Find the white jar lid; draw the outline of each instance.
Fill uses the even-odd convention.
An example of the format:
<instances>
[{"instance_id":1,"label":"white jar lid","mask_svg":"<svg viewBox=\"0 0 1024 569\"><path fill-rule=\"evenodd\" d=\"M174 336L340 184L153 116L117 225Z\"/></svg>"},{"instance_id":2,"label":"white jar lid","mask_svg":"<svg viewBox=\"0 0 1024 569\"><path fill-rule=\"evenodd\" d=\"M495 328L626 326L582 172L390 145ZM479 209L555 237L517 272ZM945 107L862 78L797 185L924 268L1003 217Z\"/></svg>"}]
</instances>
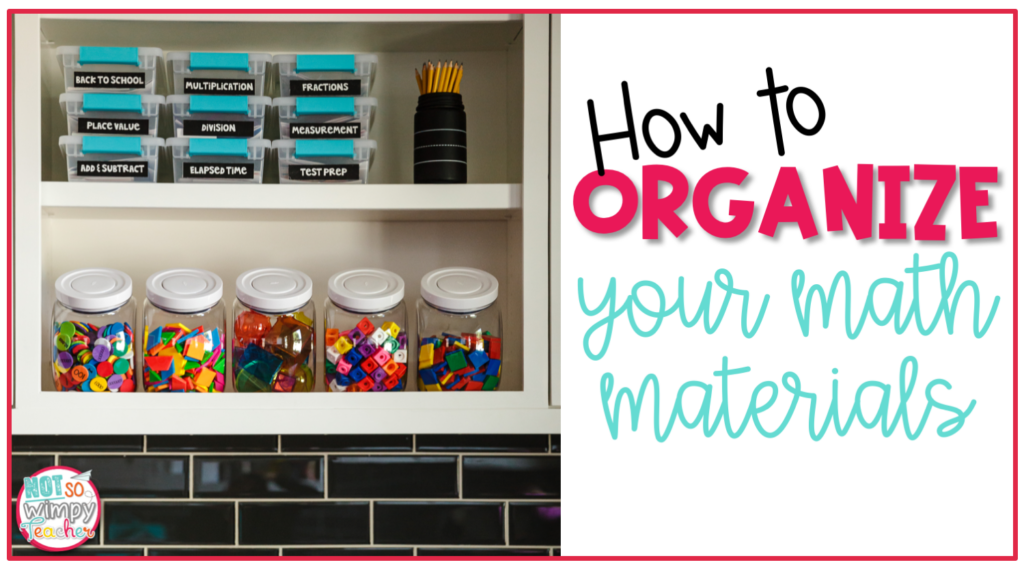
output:
<instances>
[{"instance_id":1,"label":"white jar lid","mask_svg":"<svg viewBox=\"0 0 1024 569\"><path fill-rule=\"evenodd\" d=\"M289 312L302 307L312 298L312 279L302 271L280 268L259 268L240 274L236 281L236 296L243 303L256 310L277 313Z\"/></svg>"},{"instance_id":2,"label":"white jar lid","mask_svg":"<svg viewBox=\"0 0 1024 569\"><path fill-rule=\"evenodd\" d=\"M421 283L421 295L428 303L441 309L456 312L471 312L485 308L497 300L499 284L494 276L482 270L462 267L450 267L435 270L423 276Z\"/></svg>"},{"instance_id":3,"label":"white jar lid","mask_svg":"<svg viewBox=\"0 0 1024 569\"><path fill-rule=\"evenodd\" d=\"M132 296L132 280L129 275L121 271L103 268L88 268L69 272L60 276L55 283L56 297L63 304L71 309L92 312L105 312L121 306L128 302Z\"/></svg>"},{"instance_id":4,"label":"white jar lid","mask_svg":"<svg viewBox=\"0 0 1024 569\"><path fill-rule=\"evenodd\" d=\"M163 309L176 312L200 312L212 307L222 298L223 282L219 276L209 271L198 269L173 269L155 273L147 279L147 298L155 305Z\"/></svg>"},{"instance_id":5,"label":"white jar lid","mask_svg":"<svg viewBox=\"0 0 1024 569\"><path fill-rule=\"evenodd\" d=\"M390 309L401 303L404 298L404 280L396 273L379 269L356 269L335 274L328 280L328 291L330 300L342 308L359 312L376 312Z\"/></svg>"}]
</instances>

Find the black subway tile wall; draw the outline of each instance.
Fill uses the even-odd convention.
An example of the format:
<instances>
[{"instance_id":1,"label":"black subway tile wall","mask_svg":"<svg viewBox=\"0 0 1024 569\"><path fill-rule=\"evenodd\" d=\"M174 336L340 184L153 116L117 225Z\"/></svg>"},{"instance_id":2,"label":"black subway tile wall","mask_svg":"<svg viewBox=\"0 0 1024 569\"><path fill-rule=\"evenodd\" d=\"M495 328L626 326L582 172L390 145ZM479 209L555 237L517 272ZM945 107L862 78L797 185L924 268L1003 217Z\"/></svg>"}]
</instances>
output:
<instances>
[{"instance_id":1,"label":"black subway tile wall","mask_svg":"<svg viewBox=\"0 0 1024 569\"><path fill-rule=\"evenodd\" d=\"M32 548L13 527L14 556L35 556L273 557L538 556L560 555L560 435L429 435L135 435L13 436L12 490L16 497L24 478L47 466L60 465L91 471L103 504L100 534L81 548L57 555Z\"/></svg>"}]
</instances>

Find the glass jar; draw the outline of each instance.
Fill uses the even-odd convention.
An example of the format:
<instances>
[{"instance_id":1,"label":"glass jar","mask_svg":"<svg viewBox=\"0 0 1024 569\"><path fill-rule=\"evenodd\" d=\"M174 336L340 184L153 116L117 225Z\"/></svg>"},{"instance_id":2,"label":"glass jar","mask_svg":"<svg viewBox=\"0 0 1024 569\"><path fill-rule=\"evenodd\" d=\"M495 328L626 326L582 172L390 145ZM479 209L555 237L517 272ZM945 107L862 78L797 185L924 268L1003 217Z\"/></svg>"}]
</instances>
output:
<instances>
[{"instance_id":1,"label":"glass jar","mask_svg":"<svg viewBox=\"0 0 1024 569\"><path fill-rule=\"evenodd\" d=\"M52 314L51 330L52 366L55 389L59 391L130 392L135 390L133 332L136 321L136 302L132 296L132 279L117 269L91 268L69 272L59 277L55 283L56 297Z\"/></svg>"},{"instance_id":2,"label":"glass jar","mask_svg":"<svg viewBox=\"0 0 1024 569\"><path fill-rule=\"evenodd\" d=\"M401 391L405 389L408 357L407 315L404 300L404 280L393 272L376 269L360 269L338 273L330 278L328 284L329 295L325 302L325 383L329 391L365 392Z\"/></svg>"},{"instance_id":3,"label":"glass jar","mask_svg":"<svg viewBox=\"0 0 1024 569\"><path fill-rule=\"evenodd\" d=\"M147 298L144 304L144 332L140 345L143 356L143 384L148 392L223 392L225 385L225 362L226 310L222 299L223 283L220 277L211 272L199 269L173 269L155 273L147 279Z\"/></svg>"},{"instance_id":4,"label":"glass jar","mask_svg":"<svg viewBox=\"0 0 1024 569\"><path fill-rule=\"evenodd\" d=\"M419 342L418 361L418 386L421 391L490 391L499 389L501 373L502 347L501 313L496 303L498 292L498 280L486 271L471 268L453 267L435 270L425 275L421 282L421 298L417 303Z\"/></svg>"},{"instance_id":5,"label":"glass jar","mask_svg":"<svg viewBox=\"0 0 1024 569\"><path fill-rule=\"evenodd\" d=\"M239 392L308 392L313 390L315 382L315 308L312 300L312 280L304 273L295 270L275 268L253 269L241 274L236 281L236 298L233 304L232 370L234 389Z\"/></svg>"}]
</instances>

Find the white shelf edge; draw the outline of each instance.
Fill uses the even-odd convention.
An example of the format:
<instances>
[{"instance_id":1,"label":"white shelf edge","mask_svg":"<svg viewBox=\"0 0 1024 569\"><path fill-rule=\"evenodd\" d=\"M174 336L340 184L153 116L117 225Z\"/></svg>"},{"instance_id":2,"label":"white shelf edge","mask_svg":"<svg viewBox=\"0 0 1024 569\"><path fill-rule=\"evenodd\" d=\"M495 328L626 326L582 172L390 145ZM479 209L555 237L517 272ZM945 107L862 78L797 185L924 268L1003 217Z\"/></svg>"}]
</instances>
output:
<instances>
[{"instance_id":1,"label":"white shelf edge","mask_svg":"<svg viewBox=\"0 0 1024 569\"><path fill-rule=\"evenodd\" d=\"M513 210L521 207L522 186L518 184L453 184L439 185L385 184L316 186L310 185L140 184L122 184L43 182L41 186L42 208L183 209L210 210L367 210L380 211L441 210Z\"/></svg>"},{"instance_id":2,"label":"white shelf edge","mask_svg":"<svg viewBox=\"0 0 1024 569\"><path fill-rule=\"evenodd\" d=\"M40 14L40 19L83 20L181 21L246 22L275 21L288 22L391 23L430 23L437 22L468 23L509 22L523 20L523 13L390 13L386 11L379 13L360 13L330 12L309 10L303 13L285 13L277 12L261 14L245 13L146 13L112 14L50 13Z\"/></svg>"}]
</instances>

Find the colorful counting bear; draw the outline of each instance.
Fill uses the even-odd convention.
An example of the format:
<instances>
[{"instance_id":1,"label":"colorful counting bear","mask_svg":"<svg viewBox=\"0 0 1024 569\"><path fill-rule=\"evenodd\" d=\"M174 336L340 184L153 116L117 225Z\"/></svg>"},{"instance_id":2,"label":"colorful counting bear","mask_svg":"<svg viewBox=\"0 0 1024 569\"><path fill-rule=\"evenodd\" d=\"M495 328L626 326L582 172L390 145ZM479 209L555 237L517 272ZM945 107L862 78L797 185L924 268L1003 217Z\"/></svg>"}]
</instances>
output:
<instances>
[{"instance_id":1,"label":"colorful counting bear","mask_svg":"<svg viewBox=\"0 0 1024 569\"><path fill-rule=\"evenodd\" d=\"M55 387L61 391L130 392L135 390L134 365L134 337L130 323L114 323L102 326L76 321L66 321L55 325L53 341L53 368Z\"/></svg>"},{"instance_id":2,"label":"colorful counting bear","mask_svg":"<svg viewBox=\"0 0 1024 569\"><path fill-rule=\"evenodd\" d=\"M407 369L407 335L395 322L385 321L378 327L364 317L353 329L344 331L327 327L325 337L336 341L326 345L325 380L328 391L343 392L369 392L400 391L404 389Z\"/></svg>"},{"instance_id":3,"label":"colorful counting bear","mask_svg":"<svg viewBox=\"0 0 1024 569\"><path fill-rule=\"evenodd\" d=\"M238 314L235 320L232 344L233 364L232 368L235 390L239 392L312 392L315 380L310 361L313 357L314 333L313 322L301 311L290 314L268 316L248 309Z\"/></svg>"},{"instance_id":4,"label":"colorful counting bear","mask_svg":"<svg viewBox=\"0 0 1024 569\"><path fill-rule=\"evenodd\" d=\"M444 333L439 337L431 337L423 338L420 343L418 388L422 391L489 391L496 390L500 382L501 364L501 340L488 332L478 333L476 335L464 334L460 336Z\"/></svg>"},{"instance_id":5,"label":"colorful counting bear","mask_svg":"<svg viewBox=\"0 0 1024 569\"><path fill-rule=\"evenodd\" d=\"M146 350L144 360L143 380L147 392L223 392L225 384L225 358L224 333L218 328L207 330L200 326L193 330L181 323L172 323L157 327L151 332L148 327L144 330Z\"/></svg>"}]
</instances>

